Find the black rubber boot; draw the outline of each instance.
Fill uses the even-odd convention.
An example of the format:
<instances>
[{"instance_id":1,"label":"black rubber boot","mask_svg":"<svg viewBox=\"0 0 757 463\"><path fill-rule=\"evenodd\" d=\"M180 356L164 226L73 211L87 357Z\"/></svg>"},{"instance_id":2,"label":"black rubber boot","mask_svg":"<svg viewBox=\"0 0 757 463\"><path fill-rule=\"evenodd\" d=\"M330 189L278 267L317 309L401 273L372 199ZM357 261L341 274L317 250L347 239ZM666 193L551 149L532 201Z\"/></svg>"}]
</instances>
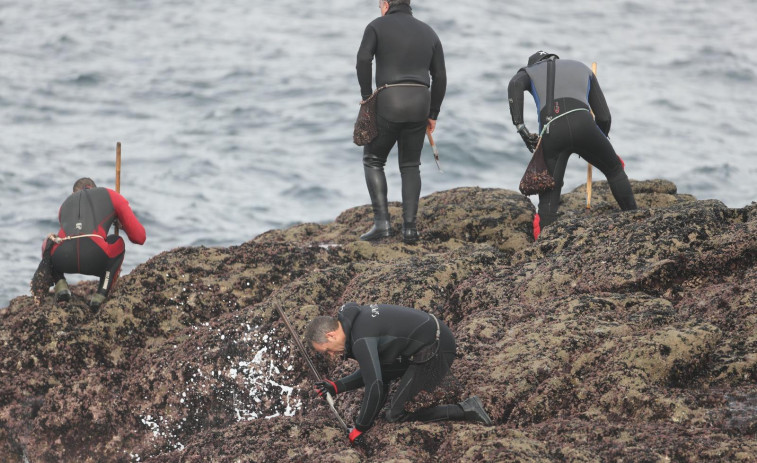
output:
<instances>
[{"instance_id":1,"label":"black rubber boot","mask_svg":"<svg viewBox=\"0 0 757 463\"><path fill-rule=\"evenodd\" d=\"M402 232L403 242L406 244L413 244L417 243L419 235L418 234L415 223L403 223Z\"/></svg>"},{"instance_id":2,"label":"black rubber boot","mask_svg":"<svg viewBox=\"0 0 757 463\"><path fill-rule=\"evenodd\" d=\"M490 427L493 423L493 422L485 411L480 401L476 396L472 396L459 404L462 408L464 412L464 420L470 422L480 422Z\"/></svg>"},{"instance_id":3,"label":"black rubber boot","mask_svg":"<svg viewBox=\"0 0 757 463\"><path fill-rule=\"evenodd\" d=\"M388 210L387 189L386 179L383 168L366 166L364 165L366 183L371 200L374 216L374 226L366 233L360 236L360 240L369 241L391 236L391 231L390 218Z\"/></svg>"},{"instance_id":4,"label":"black rubber boot","mask_svg":"<svg viewBox=\"0 0 757 463\"><path fill-rule=\"evenodd\" d=\"M99 292L96 292L91 298L89 302L89 306L92 311L96 312L104 302L105 301L107 296Z\"/></svg>"},{"instance_id":5,"label":"black rubber boot","mask_svg":"<svg viewBox=\"0 0 757 463\"><path fill-rule=\"evenodd\" d=\"M59 279L56 283L54 288L55 300L57 302L68 302L71 298L71 293L65 279Z\"/></svg>"},{"instance_id":6,"label":"black rubber boot","mask_svg":"<svg viewBox=\"0 0 757 463\"><path fill-rule=\"evenodd\" d=\"M421 180L418 166L401 167L402 189L403 225L402 229L403 241L407 244L413 244L417 242L419 237L416 227L416 219L421 188Z\"/></svg>"}]
</instances>

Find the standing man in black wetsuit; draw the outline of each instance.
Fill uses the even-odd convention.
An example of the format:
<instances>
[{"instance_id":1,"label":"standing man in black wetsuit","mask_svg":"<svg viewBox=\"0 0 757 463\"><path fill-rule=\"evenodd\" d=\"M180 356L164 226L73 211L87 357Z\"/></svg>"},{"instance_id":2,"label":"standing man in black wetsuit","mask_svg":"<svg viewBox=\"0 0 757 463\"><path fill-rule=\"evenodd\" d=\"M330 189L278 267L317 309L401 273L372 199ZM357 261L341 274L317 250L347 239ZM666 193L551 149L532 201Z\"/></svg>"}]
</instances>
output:
<instances>
[{"instance_id":1,"label":"standing man in black wetsuit","mask_svg":"<svg viewBox=\"0 0 757 463\"><path fill-rule=\"evenodd\" d=\"M555 189L539 195L538 212L534 219L534 237L537 238L541 228L556 221L566 164L571 154L576 153L600 170L606 177L614 197L622 210L630 210L638 208L621 159L617 155L608 138L611 122L610 112L596 77L588 67L577 61L560 59L557 55L539 51L529 58L527 67L520 69L511 80L508 87L509 106L513 123L530 151L534 151L539 135L530 133L523 123L523 93L529 90L536 102L543 151L548 170L555 180ZM593 119L589 109L595 113Z\"/></svg>"},{"instance_id":2,"label":"standing man in black wetsuit","mask_svg":"<svg viewBox=\"0 0 757 463\"><path fill-rule=\"evenodd\" d=\"M98 276L100 280L97 291L91 298L89 304L93 310L99 309L117 280L125 254L125 244L123 239L115 234L107 235L116 219L132 243L141 244L145 243L146 235L145 230L134 214L125 198L113 190L96 186L95 182L89 178L81 178L75 182L72 193L61 206L59 212L60 229L57 235L63 241L52 246L52 272L55 283L55 301L67 301L72 297L63 274L74 273Z\"/></svg>"},{"instance_id":3,"label":"standing man in black wetsuit","mask_svg":"<svg viewBox=\"0 0 757 463\"><path fill-rule=\"evenodd\" d=\"M308 324L304 337L306 345L312 345L316 351L335 357L339 355L357 360L360 368L352 374L336 381L324 380L315 384L319 395L329 392L332 396L363 387L365 391L360 412L348 437L352 442L370 428L387 399L391 380L401 379L385 416L388 422L460 420L492 424L479 399L473 396L458 404L440 405L409 413L404 410L404 405L422 390L432 391L448 372L455 357L456 347L454 338L448 327L431 314L411 308L379 304L361 306L355 303L347 303L340 309L337 317L318 316Z\"/></svg>"},{"instance_id":4,"label":"standing man in black wetsuit","mask_svg":"<svg viewBox=\"0 0 757 463\"><path fill-rule=\"evenodd\" d=\"M374 240L391 235L387 196L387 186L384 168L390 150L397 144L402 183L403 226L402 231L404 243L412 244L418 240L416 218L421 187L419 165L426 129L433 133L446 89L446 70L441 42L431 27L413 17L409 0L378 0L382 15L367 26L357 55L357 74L363 101L372 94L372 61L376 58L375 86L380 87L386 84L416 84L412 86L399 86L386 88L379 93L377 103L378 136L364 147L363 161L365 177L374 213L374 227L361 237L362 240Z\"/></svg>"}]
</instances>

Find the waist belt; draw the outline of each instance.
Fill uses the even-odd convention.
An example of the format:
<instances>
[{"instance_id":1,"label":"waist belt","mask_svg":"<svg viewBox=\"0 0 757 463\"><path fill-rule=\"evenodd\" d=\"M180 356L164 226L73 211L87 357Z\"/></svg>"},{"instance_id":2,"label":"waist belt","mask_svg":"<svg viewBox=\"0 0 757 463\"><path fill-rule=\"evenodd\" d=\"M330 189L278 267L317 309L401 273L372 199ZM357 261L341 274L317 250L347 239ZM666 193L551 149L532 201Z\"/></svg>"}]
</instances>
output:
<instances>
[{"instance_id":1,"label":"waist belt","mask_svg":"<svg viewBox=\"0 0 757 463\"><path fill-rule=\"evenodd\" d=\"M434 343L424 347L414 354L408 357L408 360L412 363L418 364L425 363L435 357L438 352L440 343L440 325L437 317L432 314L429 314L434 320L436 324L436 331Z\"/></svg>"},{"instance_id":2,"label":"waist belt","mask_svg":"<svg viewBox=\"0 0 757 463\"><path fill-rule=\"evenodd\" d=\"M549 128L550 124L562 117L574 112L581 111L590 111L586 108L577 108L568 111L557 116L550 118L548 122L544 125L539 135L539 137L543 136L546 131L547 135L549 132Z\"/></svg>"},{"instance_id":3,"label":"waist belt","mask_svg":"<svg viewBox=\"0 0 757 463\"><path fill-rule=\"evenodd\" d=\"M83 238L99 238L104 240L105 238L97 234L92 234L72 235L64 237L60 237L54 234L49 234L47 239L54 242L54 243L59 244L64 241Z\"/></svg>"},{"instance_id":4,"label":"waist belt","mask_svg":"<svg viewBox=\"0 0 757 463\"><path fill-rule=\"evenodd\" d=\"M399 83L395 84L386 84L382 86L377 88L368 98L361 102L361 104L365 104L374 98L383 90L387 88L396 87L420 87L429 88L427 85L418 83Z\"/></svg>"}]
</instances>

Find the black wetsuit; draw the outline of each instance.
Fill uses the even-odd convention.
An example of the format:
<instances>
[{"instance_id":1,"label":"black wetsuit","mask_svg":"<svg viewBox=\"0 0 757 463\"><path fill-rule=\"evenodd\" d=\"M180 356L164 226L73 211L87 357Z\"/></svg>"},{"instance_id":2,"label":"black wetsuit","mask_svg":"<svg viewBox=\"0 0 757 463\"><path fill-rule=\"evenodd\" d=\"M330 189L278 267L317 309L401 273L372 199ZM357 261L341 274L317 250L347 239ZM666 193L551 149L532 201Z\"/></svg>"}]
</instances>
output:
<instances>
[{"instance_id":1,"label":"black wetsuit","mask_svg":"<svg viewBox=\"0 0 757 463\"><path fill-rule=\"evenodd\" d=\"M437 119L446 90L446 72L442 45L437 35L430 26L414 18L408 5L391 6L385 15L374 20L367 26L358 52L356 69L362 97L367 98L372 92L372 62L375 55L376 62L376 87L386 84L410 83L423 85L410 87L390 87L380 91L377 102L378 137L364 147L363 161L366 171L366 179L374 208L383 208L387 190L383 170L389 153L396 143L398 147L398 159L402 177L403 218L406 223L414 223L421 186L419 165L428 119Z\"/></svg>"},{"instance_id":2,"label":"black wetsuit","mask_svg":"<svg viewBox=\"0 0 757 463\"><path fill-rule=\"evenodd\" d=\"M386 417L388 421L432 421L462 418L463 412L459 405L455 404L432 407L409 414L404 411L404 405L422 390L430 390L437 385L447 373L455 357L456 346L453 336L448 327L439 321L439 343L436 342L437 322L433 316L420 310L398 306L378 304L363 306L348 302L339 311L338 318L346 335L345 357L357 360L360 368L354 373L335 382L338 393L365 386L365 392L360 413L355 421L355 427L360 431L368 431L387 399L390 382L401 377L400 383L392 400Z\"/></svg>"},{"instance_id":3,"label":"black wetsuit","mask_svg":"<svg viewBox=\"0 0 757 463\"><path fill-rule=\"evenodd\" d=\"M58 233L59 238L90 234L98 236L66 240L52 248L53 278L57 281L63 278L65 273L77 273L101 277L97 291L106 296L117 280L125 253L124 240L116 235L106 235L116 218L131 241L138 244L143 244L146 238L145 229L135 216L125 198L115 191L105 188L92 188L78 191L70 195L61 206L59 212L60 229Z\"/></svg>"},{"instance_id":4,"label":"black wetsuit","mask_svg":"<svg viewBox=\"0 0 757 463\"><path fill-rule=\"evenodd\" d=\"M609 109L596 77L588 67L578 61L558 59L541 61L519 70L511 80L508 87L509 104L513 123L517 126L523 123L523 93L528 90L533 96L537 106L540 133L548 121L552 121L543 135L542 146L548 170L552 175L556 184L553 190L539 195L539 215L542 227L551 223L556 219L566 165L571 154L576 153L603 172L615 198L622 210L636 209L636 204L629 180L624 171L622 162L607 137L610 130L611 118ZM554 63L555 69L552 102L549 107L548 71L550 62ZM593 118L590 112L590 108L595 113Z\"/></svg>"}]
</instances>

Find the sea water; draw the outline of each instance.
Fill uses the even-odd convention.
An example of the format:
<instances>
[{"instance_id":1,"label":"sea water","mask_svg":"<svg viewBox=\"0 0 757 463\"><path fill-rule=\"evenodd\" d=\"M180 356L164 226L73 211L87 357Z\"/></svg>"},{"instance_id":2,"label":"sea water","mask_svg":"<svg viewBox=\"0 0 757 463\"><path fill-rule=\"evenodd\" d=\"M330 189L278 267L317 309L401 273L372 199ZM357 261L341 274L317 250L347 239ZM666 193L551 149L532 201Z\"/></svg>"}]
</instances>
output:
<instances>
[{"instance_id":1,"label":"sea water","mask_svg":"<svg viewBox=\"0 0 757 463\"><path fill-rule=\"evenodd\" d=\"M0 307L28 291L28 283L38 263L44 236L58 229L57 212L77 177L90 176L101 186L115 187L115 143L122 142L121 191L148 232L145 246L127 245L123 273L161 252L180 246L226 246L240 244L267 230L304 222L330 222L344 209L368 203L361 160L362 150L350 141L360 95L355 72L356 53L366 24L379 15L376 0L309 2L298 0L208 2L197 0L0 0L0 301ZM444 173L437 171L428 145L422 154L422 195L463 185L515 189L530 157L512 125L506 95L508 81L536 50L543 49L571 59L598 63L598 77L613 115L611 137L631 179L665 178L699 199L719 199L730 207L742 207L755 200L757 75L755 0L538 1L470 0L447 1L413 0L414 15L436 29L445 50L449 84L435 134ZM586 163L576 156L568 164L564 192L586 182ZM400 200L400 183L395 151L387 164L390 202ZM536 131L535 106L526 94L526 123ZM594 180L604 180L595 169Z\"/></svg>"}]
</instances>

